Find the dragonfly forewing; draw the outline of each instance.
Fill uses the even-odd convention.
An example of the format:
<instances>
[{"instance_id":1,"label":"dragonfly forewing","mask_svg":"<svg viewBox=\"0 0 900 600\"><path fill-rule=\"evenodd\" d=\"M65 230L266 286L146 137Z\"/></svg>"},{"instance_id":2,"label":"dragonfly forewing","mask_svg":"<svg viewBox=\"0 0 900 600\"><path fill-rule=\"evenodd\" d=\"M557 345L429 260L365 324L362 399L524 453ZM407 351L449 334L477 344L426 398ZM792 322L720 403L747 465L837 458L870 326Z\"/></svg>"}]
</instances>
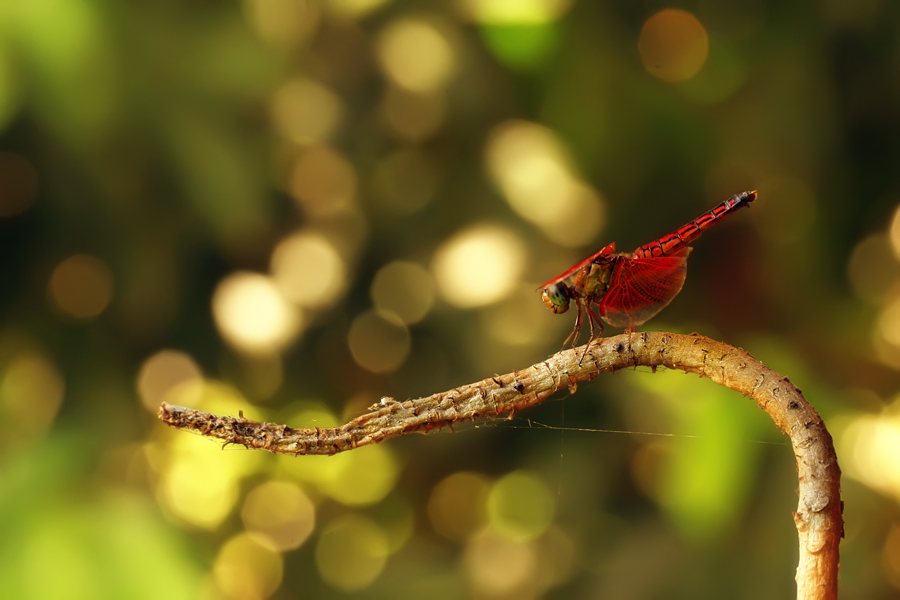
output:
<instances>
[{"instance_id":1,"label":"dragonfly forewing","mask_svg":"<svg viewBox=\"0 0 900 600\"><path fill-rule=\"evenodd\" d=\"M681 290L686 277L687 257L691 249L684 247L681 251L672 256L623 260L619 264L612 278L611 285L599 303L599 312L602 319L612 326L633 330L652 318L668 305Z\"/></svg>"}]
</instances>

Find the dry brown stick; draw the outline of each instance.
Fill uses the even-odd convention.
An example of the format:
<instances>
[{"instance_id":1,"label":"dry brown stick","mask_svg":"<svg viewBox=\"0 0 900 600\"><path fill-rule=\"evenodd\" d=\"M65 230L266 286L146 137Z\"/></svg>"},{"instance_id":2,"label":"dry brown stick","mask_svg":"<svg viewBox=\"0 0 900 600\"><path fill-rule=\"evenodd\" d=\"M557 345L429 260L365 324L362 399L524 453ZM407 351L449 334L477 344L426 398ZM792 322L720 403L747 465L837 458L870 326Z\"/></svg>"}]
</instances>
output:
<instances>
[{"instance_id":1,"label":"dry brown stick","mask_svg":"<svg viewBox=\"0 0 900 600\"><path fill-rule=\"evenodd\" d=\"M508 415L539 402L558 391L569 388L602 374L637 365L666 367L696 373L753 398L791 439L799 474L799 505L794 517L800 540L800 558L797 572L798 600L828 600L836 598L840 539L843 535L842 504L840 497L840 472L831 438L817 412L788 379L765 366L745 352L699 335L682 335L659 332L647 332L604 339L592 346L582 361L582 349L565 350L529 368L404 403L392 401L337 428L304 429L225 416L164 404L160 407L159 418L171 426L191 430L235 444L287 454L332 454L413 432L426 432L461 421L488 416Z\"/></svg>"}]
</instances>

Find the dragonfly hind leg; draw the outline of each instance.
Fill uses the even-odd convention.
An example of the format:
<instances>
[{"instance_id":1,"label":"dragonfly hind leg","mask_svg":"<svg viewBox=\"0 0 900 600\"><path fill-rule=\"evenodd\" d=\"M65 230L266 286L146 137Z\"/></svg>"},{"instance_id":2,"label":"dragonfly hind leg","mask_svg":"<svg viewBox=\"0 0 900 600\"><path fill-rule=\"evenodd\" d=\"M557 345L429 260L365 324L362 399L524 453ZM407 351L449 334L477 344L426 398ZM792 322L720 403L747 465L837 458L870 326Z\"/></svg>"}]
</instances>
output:
<instances>
[{"instance_id":1,"label":"dragonfly hind leg","mask_svg":"<svg viewBox=\"0 0 900 600\"><path fill-rule=\"evenodd\" d=\"M590 306L586 306L586 310L589 315L591 330L591 336L590 340L591 342L595 339L603 337L603 333L605 328L603 322ZM596 331L595 326L599 328L599 332Z\"/></svg>"},{"instance_id":2,"label":"dragonfly hind leg","mask_svg":"<svg viewBox=\"0 0 900 600\"><path fill-rule=\"evenodd\" d=\"M585 310L588 314L588 319L590 323L590 337L580 360L579 361L579 366L582 363L591 345L595 339L602 339L604 328L604 324L591 307L590 305L586 305ZM599 327L599 333L597 330Z\"/></svg>"}]
</instances>

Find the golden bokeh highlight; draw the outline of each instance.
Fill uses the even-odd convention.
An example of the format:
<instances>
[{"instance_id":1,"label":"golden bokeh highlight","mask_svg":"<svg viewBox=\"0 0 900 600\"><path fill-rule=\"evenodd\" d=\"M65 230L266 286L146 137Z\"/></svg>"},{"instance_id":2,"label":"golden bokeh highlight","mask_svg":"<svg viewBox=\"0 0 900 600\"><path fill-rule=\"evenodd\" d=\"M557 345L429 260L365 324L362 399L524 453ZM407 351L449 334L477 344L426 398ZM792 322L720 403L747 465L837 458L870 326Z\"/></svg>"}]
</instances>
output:
<instances>
[{"instance_id":1,"label":"golden bokeh highlight","mask_svg":"<svg viewBox=\"0 0 900 600\"><path fill-rule=\"evenodd\" d=\"M519 282L525 265L525 247L519 238L507 229L489 224L480 224L469 227L444 242L435 252L431 266L440 294L450 304L459 308L475 308L491 304L504 298L514 290Z\"/></svg>"},{"instance_id":2,"label":"golden bokeh highlight","mask_svg":"<svg viewBox=\"0 0 900 600\"><path fill-rule=\"evenodd\" d=\"M577 176L569 153L560 138L546 127L526 121L512 120L495 127L490 133L485 149L485 159L491 177L515 212L538 227L555 243L569 247L582 246L594 240L604 221L603 204L598 193Z\"/></svg>"},{"instance_id":3,"label":"golden bokeh highlight","mask_svg":"<svg viewBox=\"0 0 900 600\"><path fill-rule=\"evenodd\" d=\"M900 289L897 282L900 278L900 206L894 213L887 235L877 234L872 235L863 240L854 248L847 266L849 281L857 296L877 306L880 312L873 331L873 341L876 352L881 362L895 369L900 369Z\"/></svg>"},{"instance_id":4,"label":"golden bokeh highlight","mask_svg":"<svg viewBox=\"0 0 900 600\"><path fill-rule=\"evenodd\" d=\"M34 350L23 350L11 357L4 363L0 363L0 416L6 424L15 424L14 427L4 427L0 448L8 447L12 443L17 443L35 439L49 429L58 413L64 399L65 385L63 377L53 362L42 353Z\"/></svg>"},{"instance_id":5,"label":"golden bokeh highlight","mask_svg":"<svg viewBox=\"0 0 900 600\"><path fill-rule=\"evenodd\" d=\"M373 373L383 374L395 371L403 364L408 356L411 346L409 330L398 316L391 312L370 310L356 317L351 324L348 336L348 346L355 362L360 366Z\"/></svg>"},{"instance_id":6,"label":"golden bokeh highlight","mask_svg":"<svg viewBox=\"0 0 900 600\"><path fill-rule=\"evenodd\" d=\"M243 4L246 17L253 28L260 37L267 42L279 47L292 47L306 42L317 31L321 16L321 10L318 4L314 2L299 2L295 0L244 0Z\"/></svg>"},{"instance_id":7,"label":"golden bokeh highlight","mask_svg":"<svg viewBox=\"0 0 900 600\"><path fill-rule=\"evenodd\" d=\"M360 515L352 514L337 519L326 527L319 537L315 552L315 561L322 579L333 588L346 592L355 592L365 589L375 581L384 569L390 549L388 538L384 531L377 523Z\"/></svg>"},{"instance_id":8,"label":"golden bokeh highlight","mask_svg":"<svg viewBox=\"0 0 900 600\"><path fill-rule=\"evenodd\" d=\"M330 11L340 16L358 19L362 18L388 3L388 0L330 0L326 5Z\"/></svg>"},{"instance_id":9,"label":"golden bokeh highlight","mask_svg":"<svg viewBox=\"0 0 900 600\"><path fill-rule=\"evenodd\" d=\"M54 268L48 283L48 293L51 303L65 316L79 320L89 320L97 317L107 308L112 299L114 286L112 272L105 262L93 256L85 254L76 254L65 259Z\"/></svg>"},{"instance_id":10,"label":"golden bokeh highlight","mask_svg":"<svg viewBox=\"0 0 900 600\"><path fill-rule=\"evenodd\" d=\"M882 554L882 564L885 574L894 587L900 589L900 526L893 524L890 528L889 532L885 539Z\"/></svg>"},{"instance_id":11,"label":"golden bokeh highlight","mask_svg":"<svg viewBox=\"0 0 900 600\"><path fill-rule=\"evenodd\" d=\"M326 237L314 231L301 231L282 240L273 251L270 268L272 279L285 298L303 308L313 309L333 305L343 293L347 284L346 266L338 251Z\"/></svg>"},{"instance_id":12,"label":"golden bokeh highlight","mask_svg":"<svg viewBox=\"0 0 900 600\"><path fill-rule=\"evenodd\" d=\"M456 69L456 59L454 50L444 35L433 25L423 20L412 18L404 18L391 23L382 32L377 42L376 49L379 62L386 75L397 85L411 92L422 94L431 94L442 89L448 84Z\"/></svg>"},{"instance_id":13,"label":"golden bokeh highlight","mask_svg":"<svg viewBox=\"0 0 900 600\"><path fill-rule=\"evenodd\" d=\"M895 259L900 263L900 203L894 210L889 231L889 243Z\"/></svg>"},{"instance_id":14,"label":"golden bokeh highlight","mask_svg":"<svg viewBox=\"0 0 900 600\"><path fill-rule=\"evenodd\" d=\"M409 325L421 321L433 307L435 299L434 280L425 268L415 263L404 261L395 261L383 267L376 273L370 291L371 296L376 308L382 311L388 311L398 316L404 324Z\"/></svg>"},{"instance_id":15,"label":"golden bokeh highlight","mask_svg":"<svg viewBox=\"0 0 900 600\"><path fill-rule=\"evenodd\" d=\"M172 350L162 350L146 359L139 368L136 385L143 406L155 414L162 402L187 406L192 406L201 397L203 377L202 372L192 357L183 352ZM190 395L180 393L176 396L171 392L177 387Z\"/></svg>"},{"instance_id":16,"label":"golden bokeh highlight","mask_svg":"<svg viewBox=\"0 0 900 600\"><path fill-rule=\"evenodd\" d=\"M570 580L580 562L580 555L572 536L556 525L550 527L538 542L539 558L539 568L536 577L540 586L547 588L561 585Z\"/></svg>"},{"instance_id":17,"label":"golden bokeh highlight","mask_svg":"<svg viewBox=\"0 0 900 600\"><path fill-rule=\"evenodd\" d=\"M554 21L568 11L572 4L572 0L463 0L461 4L464 11L470 18L481 23L493 25L538 25Z\"/></svg>"},{"instance_id":18,"label":"golden bokeh highlight","mask_svg":"<svg viewBox=\"0 0 900 600\"><path fill-rule=\"evenodd\" d=\"M872 343L874 347L874 354L881 363L896 370L900 370L900 347L893 344L887 336L896 337L896 331L881 331L883 323L887 328L892 329L896 327L896 323L884 322L896 315L882 314L872 334Z\"/></svg>"},{"instance_id":19,"label":"golden bokeh highlight","mask_svg":"<svg viewBox=\"0 0 900 600\"><path fill-rule=\"evenodd\" d=\"M880 314L878 322L878 331L884 340L896 348L900 349L900 295L884 305Z\"/></svg>"},{"instance_id":20,"label":"golden bokeh highlight","mask_svg":"<svg viewBox=\"0 0 900 600\"><path fill-rule=\"evenodd\" d=\"M400 469L396 459L390 450L381 446L368 446L354 450L352 453L344 453L331 465L326 465L316 483L319 490L336 501L348 506L368 506L382 501L395 486Z\"/></svg>"},{"instance_id":21,"label":"golden bokeh highlight","mask_svg":"<svg viewBox=\"0 0 900 600\"><path fill-rule=\"evenodd\" d=\"M650 17L643 25L638 43L638 50L646 71L662 80L672 83L687 80L697 74L707 61L709 48L709 39L705 28L693 14L679 9L665 9Z\"/></svg>"},{"instance_id":22,"label":"golden bokeh highlight","mask_svg":"<svg viewBox=\"0 0 900 600\"><path fill-rule=\"evenodd\" d=\"M245 476L255 473L263 457L257 452L241 448L223 451L220 443L200 436L188 435L173 431L163 457L153 444L147 449L151 464L159 471L157 494L160 505L171 517L202 529L216 530L231 513L240 497L240 482ZM239 411L247 409L249 403L231 388L220 383L206 382L203 387L202 398L194 407L214 413L237 415ZM255 414L249 418L261 418Z\"/></svg>"},{"instance_id":23,"label":"golden bokeh highlight","mask_svg":"<svg viewBox=\"0 0 900 600\"><path fill-rule=\"evenodd\" d=\"M241 514L246 530L257 536L261 535L266 537L270 545L282 552L299 548L309 537L315 528L315 508L312 502L300 487L295 484L283 481L266 481L249 492L244 502Z\"/></svg>"},{"instance_id":24,"label":"golden bokeh highlight","mask_svg":"<svg viewBox=\"0 0 900 600\"><path fill-rule=\"evenodd\" d=\"M896 502L900 502L900 399L896 399L877 414L864 414L839 420L835 422L837 452L842 458L841 467L846 475L887 496Z\"/></svg>"},{"instance_id":25,"label":"golden bokeh highlight","mask_svg":"<svg viewBox=\"0 0 900 600\"><path fill-rule=\"evenodd\" d=\"M559 337L560 329L570 328L572 323L561 323L549 313L543 303L534 301L540 298L532 285L522 285L519 293L511 295L502 302L492 306L481 313L480 320L485 331L495 340L507 346L529 347L534 344L551 342Z\"/></svg>"},{"instance_id":26,"label":"golden bokeh highlight","mask_svg":"<svg viewBox=\"0 0 900 600\"><path fill-rule=\"evenodd\" d=\"M478 473L462 471L452 474L439 482L433 489L429 498L427 508L429 519L436 532L449 539L458 542L463 542L483 527L486 522L486 503L490 488L490 482L485 476Z\"/></svg>"},{"instance_id":27,"label":"golden bokeh highlight","mask_svg":"<svg viewBox=\"0 0 900 600\"><path fill-rule=\"evenodd\" d=\"M181 520L197 527L213 530L217 528L232 510L239 496L239 474L211 459L207 460L202 454L209 453L212 448L208 443L198 447L195 441L195 447L189 448L187 444L180 444L175 448L179 455L166 470L160 482L161 501L170 512Z\"/></svg>"},{"instance_id":28,"label":"golden bokeh highlight","mask_svg":"<svg viewBox=\"0 0 900 600\"><path fill-rule=\"evenodd\" d=\"M520 470L509 474L498 480L490 490L487 501L487 510L490 526L500 534L514 541L523 542L532 540L543 534L553 521L555 512L554 497L544 482L535 474Z\"/></svg>"},{"instance_id":29,"label":"golden bokeh highlight","mask_svg":"<svg viewBox=\"0 0 900 600\"><path fill-rule=\"evenodd\" d=\"M512 120L496 126L489 134L486 146L486 157L489 173L505 195L511 207L520 215L537 223L550 219L557 210L557 198L563 195L565 188L571 184L573 178L571 170L572 161L560 138L546 127L526 121Z\"/></svg>"},{"instance_id":30,"label":"golden bokeh highlight","mask_svg":"<svg viewBox=\"0 0 900 600\"><path fill-rule=\"evenodd\" d=\"M198 474L195 469L204 467L201 461L195 460L189 461L183 457L169 467L160 483L161 502L169 512L180 520L200 528L211 529L217 528L231 511L238 497L239 492L236 481L231 477L226 478L214 477L208 471ZM209 446L205 446L205 451L210 451ZM216 469L217 474L222 472Z\"/></svg>"},{"instance_id":31,"label":"golden bokeh highlight","mask_svg":"<svg viewBox=\"0 0 900 600\"><path fill-rule=\"evenodd\" d=\"M900 262L894 257L890 239L886 234L873 234L860 241L853 250L847 263L847 276L851 287L857 297L873 304L881 304L890 294L895 283L900 277Z\"/></svg>"},{"instance_id":32,"label":"golden bokeh highlight","mask_svg":"<svg viewBox=\"0 0 900 600\"><path fill-rule=\"evenodd\" d=\"M446 102L442 93L423 94L415 94L397 86L389 86L386 91L380 107L380 114L385 124L396 134L405 141L412 143L420 143L438 132L445 121L446 113Z\"/></svg>"},{"instance_id":33,"label":"golden bokeh highlight","mask_svg":"<svg viewBox=\"0 0 900 600\"><path fill-rule=\"evenodd\" d=\"M0 188L0 218L20 214L28 210L37 196L39 187L39 180L37 170L24 156L16 153L0 151L0 181L4 182Z\"/></svg>"},{"instance_id":34,"label":"golden bokeh highlight","mask_svg":"<svg viewBox=\"0 0 900 600\"><path fill-rule=\"evenodd\" d=\"M596 237L605 224L605 210L603 201L597 191L590 186L580 181L573 181L556 200L558 209L552 218L539 224L548 239L561 246L570 247L579 247L591 243Z\"/></svg>"},{"instance_id":35,"label":"golden bokeh highlight","mask_svg":"<svg viewBox=\"0 0 900 600\"><path fill-rule=\"evenodd\" d=\"M221 336L229 345L242 352L263 354L281 351L291 343L298 333L302 324L302 316L298 309L287 300L273 280L261 274L246 272L236 272L220 281L213 294L212 305L214 319Z\"/></svg>"},{"instance_id":36,"label":"golden bokeh highlight","mask_svg":"<svg viewBox=\"0 0 900 600\"><path fill-rule=\"evenodd\" d=\"M312 217L319 218L326 217L345 212L355 205L357 182L356 172L348 160L339 151L329 146L317 145L310 148L301 155L294 164L288 183L290 193L304 211Z\"/></svg>"},{"instance_id":37,"label":"golden bokeh highlight","mask_svg":"<svg viewBox=\"0 0 900 600\"><path fill-rule=\"evenodd\" d=\"M390 448L385 445L359 447L352 452L340 453L334 456L309 456L297 461L283 461L278 464L285 476L298 480L336 501L348 506L368 506L382 501L395 486L400 472L400 467ZM331 428L341 425L338 419L323 403L303 402L301 408L286 420L295 428Z\"/></svg>"},{"instance_id":38,"label":"golden bokeh highlight","mask_svg":"<svg viewBox=\"0 0 900 600\"><path fill-rule=\"evenodd\" d=\"M476 592L475 597L500 598L536 598L535 579L540 569L539 556L534 544L510 539L489 528L472 538L466 545L462 560L462 564L465 575Z\"/></svg>"},{"instance_id":39,"label":"golden bokeh highlight","mask_svg":"<svg viewBox=\"0 0 900 600\"><path fill-rule=\"evenodd\" d=\"M319 481L319 489L337 501L348 506L369 506L383 500L394 487L400 472L400 467L390 450L379 446L367 446L353 451L356 456L349 460L345 459L328 471L328 476Z\"/></svg>"},{"instance_id":40,"label":"golden bokeh highlight","mask_svg":"<svg viewBox=\"0 0 900 600\"><path fill-rule=\"evenodd\" d=\"M272 595L280 586L283 575L283 567L281 555L272 548L261 543L258 538L246 533L240 533L224 543L220 549L213 566L213 576L216 586L225 597L237 600L256 599L263 599Z\"/></svg>"},{"instance_id":41,"label":"golden bokeh highlight","mask_svg":"<svg viewBox=\"0 0 900 600\"><path fill-rule=\"evenodd\" d=\"M301 79L287 82L275 92L270 105L271 118L276 131L282 136L298 144L305 145L327 140L339 125L343 114L343 107L340 98L325 86L314 81Z\"/></svg>"}]
</instances>

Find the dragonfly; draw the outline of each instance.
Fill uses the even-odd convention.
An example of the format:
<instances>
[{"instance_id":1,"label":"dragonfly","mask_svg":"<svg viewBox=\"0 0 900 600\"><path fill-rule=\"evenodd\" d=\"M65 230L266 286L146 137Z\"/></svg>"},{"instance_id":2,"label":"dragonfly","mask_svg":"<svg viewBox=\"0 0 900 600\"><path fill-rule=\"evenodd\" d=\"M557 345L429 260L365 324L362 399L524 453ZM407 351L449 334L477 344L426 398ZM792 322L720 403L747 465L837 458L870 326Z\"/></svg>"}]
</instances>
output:
<instances>
[{"instance_id":1,"label":"dragonfly","mask_svg":"<svg viewBox=\"0 0 900 600\"><path fill-rule=\"evenodd\" d=\"M666 307L682 289L686 275L687 258L692 249L688 244L725 217L757 200L757 191L747 191L734 196L673 232L639 248L632 254L615 252L615 243L610 244L540 287L543 302L555 314L565 313L574 302L577 311L575 327L563 345L575 346L586 314L590 325L590 342L603 333L603 322L631 333Z\"/></svg>"}]
</instances>

